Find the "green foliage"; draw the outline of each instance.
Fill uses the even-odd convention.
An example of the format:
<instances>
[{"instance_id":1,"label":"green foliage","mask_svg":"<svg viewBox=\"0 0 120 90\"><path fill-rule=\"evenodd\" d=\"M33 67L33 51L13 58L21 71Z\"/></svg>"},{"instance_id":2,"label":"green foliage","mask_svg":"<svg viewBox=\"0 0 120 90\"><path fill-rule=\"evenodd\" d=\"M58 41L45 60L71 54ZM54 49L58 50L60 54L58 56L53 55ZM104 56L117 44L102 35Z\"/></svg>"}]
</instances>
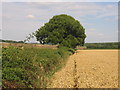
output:
<instances>
[{"instance_id":1,"label":"green foliage","mask_svg":"<svg viewBox=\"0 0 120 90\"><path fill-rule=\"evenodd\" d=\"M0 41L4 42L13 43L24 43L24 41L19 41L7 40L0 40Z\"/></svg>"},{"instance_id":2,"label":"green foliage","mask_svg":"<svg viewBox=\"0 0 120 90\"><path fill-rule=\"evenodd\" d=\"M85 43L85 46L89 49L120 49L120 42L113 42L109 43Z\"/></svg>"},{"instance_id":3,"label":"green foliage","mask_svg":"<svg viewBox=\"0 0 120 90\"><path fill-rule=\"evenodd\" d=\"M58 48L61 50L68 51L70 55L75 53L75 49L70 48L61 46Z\"/></svg>"},{"instance_id":4,"label":"green foliage","mask_svg":"<svg viewBox=\"0 0 120 90\"><path fill-rule=\"evenodd\" d=\"M13 88L13 86L17 88L24 88L22 87L29 88L33 87L36 88L41 88L46 87L48 80L48 79L54 72L60 68L62 64L69 55L72 52L69 52L69 48L63 47L65 48L60 47L59 49L45 49L34 47L31 48L29 47L20 48L16 47L10 47L8 48L3 48L2 53L2 62L3 66L2 67L2 73L3 85L4 89L5 87L9 88L9 87ZM10 85L4 82L7 82L11 83ZM12 83L13 83L15 84L12 85Z\"/></svg>"},{"instance_id":5,"label":"green foliage","mask_svg":"<svg viewBox=\"0 0 120 90\"><path fill-rule=\"evenodd\" d=\"M64 46L71 48L75 48L77 45L77 43L79 43L77 39L73 36L72 35L68 35L67 38L62 41L61 45Z\"/></svg>"},{"instance_id":6,"label":"green foliage","mask_svg":"<svg viewBox=\"0 0 120 90\"><path fill-rule=\"evenodd\" d=\"M85 29L83 27L79 22L79 21L74 19L73 17L63 14L59 15L53 16L53 18L49 20L49 22L47 23L39 29L37 30L35 35L37 39L37 41L38 41L42 44L47 44L49 43L54 44L58 44L64 46L71 47L69 48L74 48L78 45L84 45L84 41L86 37L85 33Z\"/></svg>"}]
</instances>

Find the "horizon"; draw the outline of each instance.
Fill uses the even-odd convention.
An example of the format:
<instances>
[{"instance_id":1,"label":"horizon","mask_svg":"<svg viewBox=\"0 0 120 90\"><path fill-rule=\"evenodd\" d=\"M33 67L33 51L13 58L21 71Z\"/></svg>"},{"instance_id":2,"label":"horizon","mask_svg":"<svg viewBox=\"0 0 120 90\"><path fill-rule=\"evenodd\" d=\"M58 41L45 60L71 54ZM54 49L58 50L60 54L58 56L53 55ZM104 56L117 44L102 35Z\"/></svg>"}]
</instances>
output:
<instances>
[{"instance_id":1,"label":"horizon","mask_svg":"<svg viewBox=\"0 0 120 90\"><path fill-rule=\"evenodd\" d=\"M107 41L109 42L84 42L87 43L119 43L120 41L112 41L114 42L110 41L111 42ZM31 43L31 44L35 43L40 44L39 41L35 41L37 42L25 42L27 43ZM11 41L13 41L15 40L7 39L7 40ZM16 40L17 42L22 40ZM5 39L0 39L1 40L5 40ZM1 41L1 42L2 42L3 41ZM6 41L6 43L7 43L7 42Z\"/></svg>"}]
</instances>

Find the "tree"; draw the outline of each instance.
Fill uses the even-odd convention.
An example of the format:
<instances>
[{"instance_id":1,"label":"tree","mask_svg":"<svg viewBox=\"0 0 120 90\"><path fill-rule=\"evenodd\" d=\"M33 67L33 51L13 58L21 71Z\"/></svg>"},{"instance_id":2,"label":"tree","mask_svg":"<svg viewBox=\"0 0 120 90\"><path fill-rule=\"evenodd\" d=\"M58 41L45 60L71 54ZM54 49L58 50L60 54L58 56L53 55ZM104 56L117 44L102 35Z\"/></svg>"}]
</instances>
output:
<instances>
[{"instance_id":1,"label":"tree","mask_svg":"<svg viewBox=\"0 0 120 90\"><path fill-rule=\"evenodd\" d=\"M44 24L44 26L43 26L37 30L35 34L37 41L38 41L42 44L46 44L50 43L52 44L56 44L69 47L71 48L75 48L78 44L79 45L83 46L84 45L84 41L86 37L85 33L85 29L83 27L79 22L80 21L76 20L72 17L68 15L63 14L59 15L53 16L53 18L49 20L49 22Z\"/></svg>"}]
</instances>

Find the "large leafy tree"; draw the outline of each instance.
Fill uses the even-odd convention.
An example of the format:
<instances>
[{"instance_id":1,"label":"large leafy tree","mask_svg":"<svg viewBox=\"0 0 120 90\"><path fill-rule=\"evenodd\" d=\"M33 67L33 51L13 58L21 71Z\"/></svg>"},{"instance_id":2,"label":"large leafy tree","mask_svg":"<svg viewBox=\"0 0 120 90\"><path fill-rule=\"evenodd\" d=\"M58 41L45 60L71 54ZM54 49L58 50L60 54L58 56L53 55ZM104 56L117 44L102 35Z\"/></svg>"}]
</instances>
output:
<instances>
[{"instance_id":1,"label":"large leafy tree","mask_svg":"<svg viewBox=\"0 0 120 90\"><path fill-rule=\"evenodd\" d=\"M54 44L58 44L64 46L71 47L69 48L74 48L78 45L79 45L83 46L84 45L85 37L86 39L85 30L83 27L79 22L80 21L76 20L72 17L68 15L62 14L60 15L53 16L53 18L49 20L49 22L44 24L44 26L43 26L39 29L37 30L35 35L37 39L37 41L38 41L42 44L47 44L49 43Z\"/></svg>"}]
</instances>

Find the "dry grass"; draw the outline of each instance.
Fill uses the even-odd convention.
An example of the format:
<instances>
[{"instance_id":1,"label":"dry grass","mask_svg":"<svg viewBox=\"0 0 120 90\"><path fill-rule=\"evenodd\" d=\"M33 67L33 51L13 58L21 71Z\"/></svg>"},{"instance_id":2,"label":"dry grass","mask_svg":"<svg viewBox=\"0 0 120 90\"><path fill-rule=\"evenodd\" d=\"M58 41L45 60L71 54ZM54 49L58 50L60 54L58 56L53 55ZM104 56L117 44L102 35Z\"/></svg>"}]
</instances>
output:
<instances>
[{"instance_id":1,"label":"dry grass","mask_svg":"<svg viewBox=\"0 0 120 90\"><path fill-rule=\"evenodd\" d=\"M65 67L60 71L56 73L55 74L53 78L51 83L53 84L47 87L56 88L117 88L118 86L118 50L78 50L74 55L70 56L70 57Z\"/></svg>"},{"instance_id":2,"label":"dry grass","mask_svg":"<svg viewBox=\"0 0 120 90\"><path fill-rule=\"evenodd\" d=\"M8 48L6 47L10 46L23 47L34 47L47 48L51 48L56 49L57 47L57 45L48 45L36 44L30 44L18 43L2 43L2 47Z\"/></svg>"}]
</instances>

